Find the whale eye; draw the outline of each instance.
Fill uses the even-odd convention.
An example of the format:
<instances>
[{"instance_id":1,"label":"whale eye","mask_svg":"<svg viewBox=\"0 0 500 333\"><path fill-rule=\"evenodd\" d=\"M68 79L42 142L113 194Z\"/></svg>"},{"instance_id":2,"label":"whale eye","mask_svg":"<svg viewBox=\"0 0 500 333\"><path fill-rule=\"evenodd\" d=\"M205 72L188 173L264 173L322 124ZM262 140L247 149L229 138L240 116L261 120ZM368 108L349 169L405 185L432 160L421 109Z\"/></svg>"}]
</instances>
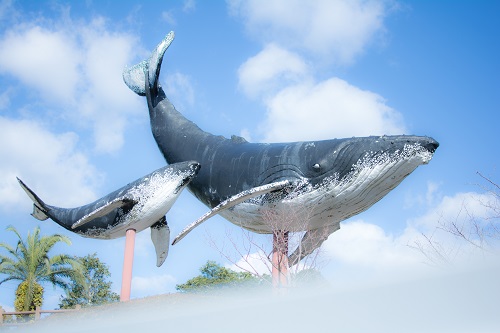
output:
<instances>
[{"instance_id":1,"label":"whale eye","mask_svg":"<svg viewBox=\"0 0 500 333\"><path fill-rule=\"evenodd\" d=\"M321 168L320 164L317 163L312 166L313 170L318 172L318 170L319 172Z\"/></svg>"}]
</instances>

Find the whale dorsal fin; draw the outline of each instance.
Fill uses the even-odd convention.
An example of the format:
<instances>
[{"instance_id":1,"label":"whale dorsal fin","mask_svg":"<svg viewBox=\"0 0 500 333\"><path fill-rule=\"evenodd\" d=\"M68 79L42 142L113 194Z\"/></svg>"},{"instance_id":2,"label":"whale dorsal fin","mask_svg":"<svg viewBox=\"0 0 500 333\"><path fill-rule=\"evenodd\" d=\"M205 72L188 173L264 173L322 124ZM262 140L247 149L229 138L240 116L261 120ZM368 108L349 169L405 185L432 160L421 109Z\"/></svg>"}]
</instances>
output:
<instances>
[{"instance_id":1,"label":"whale dorsal fin","mask_svg":"<svg viewBox=\"0 0 500 333\"><path fill-rule=\"evenodd\" d=\"M271 192L279 190L291 184L287 179L282 181L276 182L249 189L250 190L243 191L225 200L208 212L182 230L177 237L173 241L172 245L174 245L187 235L193 229L208 219L221 212L247 200L254 197Z\"/></svg>"},{"instance_id":2,"label":"whale dorsal fin","mask_svg":"<svg viewBox=\"0 0 500 333\"><path fill-rule=\"evenodd\" d=\"M248 143L248 141L244 138L240 136L234 135L231 136L231 141L234 143Z\"/></svg>"},{"instance_id":3,"label":"whale dorsal fin","mask_svg":"<svg viewBox=\"0 0 500 333\"><path fill-rule=\"evenodd\" d=\"M81 218L72 225L71 228L74 229L83 225L90 222L95 219L106 215L115 209L117 209L126 206L130 207L138 203L136 201L126 197L120 197L114 199L106 204L98 208L86 215Z\"/></svg>"}]
</instances>

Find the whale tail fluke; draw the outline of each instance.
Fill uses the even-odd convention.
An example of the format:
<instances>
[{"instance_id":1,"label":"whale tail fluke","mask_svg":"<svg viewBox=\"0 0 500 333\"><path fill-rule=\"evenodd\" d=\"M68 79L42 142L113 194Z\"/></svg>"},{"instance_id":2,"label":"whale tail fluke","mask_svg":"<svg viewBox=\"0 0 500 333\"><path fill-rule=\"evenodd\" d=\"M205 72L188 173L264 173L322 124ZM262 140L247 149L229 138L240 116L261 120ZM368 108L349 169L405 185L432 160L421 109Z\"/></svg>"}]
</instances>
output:
<instances>
[{"instance_id":1,"label":"whale tail fluke","mask_svg":"<svg viewBox=\"0 0 500 333\"><path fill-rule=\"evenodd\" d=\"M133 91L141 96L146 96L146 80L148 80L148 85L150 89L157 89L159 75L164 54L172 42L175 36L173 30L160 42L152 53L150 58L130 67L126 67L123 72L123 79L126 85Z\"/></svg>"},{"instance_id":2,"label":"whale tail fluke","mask_svg":"<svg viewBox=\"0 0 500 333\"><path fill-rule=\"evenodd\" d=\"M48 219L49 217L47 214L48 208L47 210L47 205L35 194L23 181L16 177L21 186L34 203L33 206L33 212L31 215L37 219L42 221Z\"/></svg>"}]
</instances>

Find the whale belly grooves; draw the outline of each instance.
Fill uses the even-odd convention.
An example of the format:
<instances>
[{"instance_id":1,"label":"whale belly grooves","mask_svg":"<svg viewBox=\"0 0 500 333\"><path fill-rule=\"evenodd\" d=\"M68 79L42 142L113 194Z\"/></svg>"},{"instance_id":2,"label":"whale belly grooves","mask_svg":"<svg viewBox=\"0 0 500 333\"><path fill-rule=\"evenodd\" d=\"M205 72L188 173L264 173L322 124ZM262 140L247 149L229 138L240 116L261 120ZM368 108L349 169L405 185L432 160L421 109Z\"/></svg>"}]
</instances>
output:
<instances>
[{"instance_id":1,"label":"whale belly grooves","mask_svg":"<svg viewBox=\"0 0 500 333\"><path fill-rule=\"evenodd\" d=\"M327 178L319 185L315 186L302 184L297 186L284 196L282 200L266 202L265 195L250 199L232 208L223 211L219 214L234 224L258 233L267 234L271 233L275 230L287 230L293 232L303 231L307 220L308 231L337 224L366 210L381 199L399 184L420 165L428 163L432 155L417 145L413 147L408 146L406 152L391 154L387 154L383 157L378 156L374 158L367 157L359 162L354 166L352 171L341 179L336 175ZM273 222L268 212L271 208L277 213ZM304 178L303 182L308 183Z\"/></svg>"}]
</instances>

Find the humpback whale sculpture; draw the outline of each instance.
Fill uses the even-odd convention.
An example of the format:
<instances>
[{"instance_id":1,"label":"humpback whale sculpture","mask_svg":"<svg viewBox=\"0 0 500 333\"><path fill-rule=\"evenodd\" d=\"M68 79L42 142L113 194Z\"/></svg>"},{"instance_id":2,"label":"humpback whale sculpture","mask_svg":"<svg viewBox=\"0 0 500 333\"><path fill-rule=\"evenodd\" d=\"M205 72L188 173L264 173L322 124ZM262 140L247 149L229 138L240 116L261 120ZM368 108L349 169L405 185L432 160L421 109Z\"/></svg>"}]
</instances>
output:
<instances>
[{"instance_id":1,"label":"humpback whale sculpture","mask_svg":"<svg viewBox=\"0 0 500 333\"><path fill-rule=\"evenodd\" d=\"M289 266L294 265L321 245L331 233L339 229L340 222L367 209L382 198L420 165L428 164L439 144L433 138L417 136L395 136L363 137L317 141L284 143L249 143L243 138L234 135L230 139L205 132L178 112L166 96L159 83L159 75L164 54L175 36L172 31L158 45L149 59L125 70L123 75L124 81L130 89L142 96L146 96L153 135L161 152L168 163L194 159L200 161L204 168L188 186L189 190L202 202L210 208L209 212L187 227L175 238L173 245L195 227L215 214L219 214L234 224L258 233L273 233L276 226L269 226L262 213L269 209L286 209L290 207L300 207L309 212L306 227L301 220L294 225L286 225L287 231L306 231L300 245L289 257Z\"/></svg>"},{"instance_id":2,"label":"humpback whale sculpture","mask_svg":"<svg viewBox=\"0 0 500 333\"><path fill-rule=\"evenodd\" d=\"M32 216L40 220L51 219L64 228L85 237L103 239L110 239L125 236L127 229L133 229L139 232L151 226L151 236L157 256L157 267L161 266L167 257L170 238L170 231L165 216L184 188L200 170L200 163L186 161L163 167L89 204L75 208L63 208L47 205L23 182L18 178L19 183L34 203Z\"/></svg>"}]
</instances>

